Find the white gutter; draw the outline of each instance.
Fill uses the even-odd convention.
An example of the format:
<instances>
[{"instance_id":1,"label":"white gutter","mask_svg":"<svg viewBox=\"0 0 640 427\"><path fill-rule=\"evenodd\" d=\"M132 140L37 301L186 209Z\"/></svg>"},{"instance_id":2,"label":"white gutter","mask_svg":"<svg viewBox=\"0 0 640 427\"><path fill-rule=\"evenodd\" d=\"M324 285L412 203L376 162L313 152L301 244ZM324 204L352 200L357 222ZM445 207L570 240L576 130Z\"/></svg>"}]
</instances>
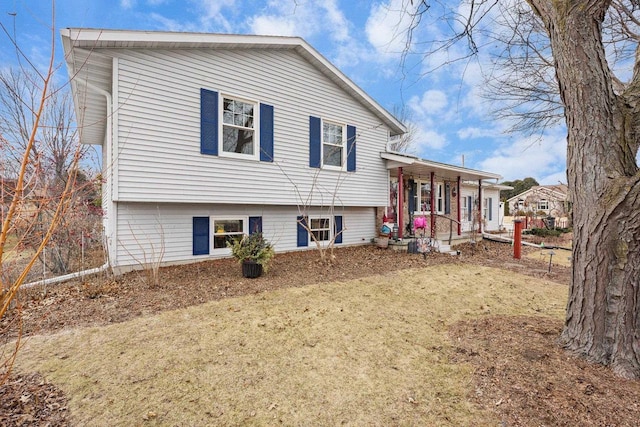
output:
<instances>
[{"instance_id":1,"label":"white gutter","mask_svg":"<svg viewBox=\"0 0 640 427\"><path fill-rule=\"evenodd\" d=\"M25 284L21 285L22 288L28 288L40 285L46 285L55 284L73 279L103 272L110 267L108 262L99 267L68 274L61 276L51 278Z\"/></svg>"}]
</instances>

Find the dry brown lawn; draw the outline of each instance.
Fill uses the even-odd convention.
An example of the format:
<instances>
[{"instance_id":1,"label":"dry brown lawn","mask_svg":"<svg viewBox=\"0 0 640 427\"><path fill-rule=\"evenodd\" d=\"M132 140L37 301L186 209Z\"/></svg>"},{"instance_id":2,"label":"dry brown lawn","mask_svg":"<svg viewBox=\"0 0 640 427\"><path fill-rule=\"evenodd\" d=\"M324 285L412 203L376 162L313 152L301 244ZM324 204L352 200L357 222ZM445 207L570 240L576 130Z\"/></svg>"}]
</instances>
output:
<instances>
[{"instance_id":1,"label":"dry brown lawn","mask_svg":"<svg viewBox=\"0 0 640 427\"><path fill-rule=\"evenodd\" d=\"M640 416L640 383L615 379L608 370L566 354L557 344L566 301L569 268L554 265L550 274L545 260L525 257L513 261L509 245L486 243L462 247L462 257L398 254L370 247L341 249L332 267L319 264L313 252L278 255L268 275L255 280L241 279L239 266L228 259L163 270L161 286L145 284L142 276L130 275L119 280L72 284L21 294L22 312L27 339L16 366L17 374L0 392L0 425L253 425L444 425L497 426L563 425L634 426Z\"/></svg>"}]
</instances>

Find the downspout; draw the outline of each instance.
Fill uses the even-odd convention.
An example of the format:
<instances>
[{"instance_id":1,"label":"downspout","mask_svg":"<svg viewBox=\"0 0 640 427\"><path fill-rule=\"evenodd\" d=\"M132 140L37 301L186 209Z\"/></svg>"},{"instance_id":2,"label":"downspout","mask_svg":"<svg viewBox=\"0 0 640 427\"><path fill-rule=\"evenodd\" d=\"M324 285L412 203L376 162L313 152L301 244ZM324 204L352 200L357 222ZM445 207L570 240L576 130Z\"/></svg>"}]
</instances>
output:
<instances>
[{"instance_id":1,"label":"downspout","mask_svg":"<svg viewBox=\"0 0 640 427\"><path fill-rule=\"evenodd\" d=\"M46 285L55 284L63 282L80 277L81 278L85 276L100 273L107 270L110 266L109 261L102 265L102 266L77 272L68 274L39 281L24 284L20 287L27 288L40 285Z\"/></svg>"},{"instance_id":2,"label":"downspout","mask_svg":"<svg viewBox=\"0 0 640 427\"><path fill-rule=\"evenodd\" d=\"M100 273L106 270L111 266L108 260L106 263L99 267L85 270L47 279L29 283L22 285L22 287L28 288L33 286L55 284L63 282L88 275ZM112 117L111 113L112 105L112 98L109 92L85 81L77 80L78 83L84 85L88 89L105 96L107 104L107 123L105 139L107 144L111 142L111 135ZM108 165L112 160L112 150L108 150L109 156L106 160ZM110 245L106 245L108 251Z\"/></svg>"},{"instance_id":3,"label":"downspout","mask_svg":"<svg viewBox=\"0 0 640 427\"><path fill-rule=\"evenodd\" d=\"M114 148L112 143L113 109L113 99L111 93L86 81L78 80L78 84L83 84L88 89L104 96L106 100L106 104L107 121L105 133L105 139L104 144L107 144L107 159L103 159L103 174L105 169L104 164L108 165L111 169L110 179L111 179L110 194L107 195L109 201L107 222L115 220L115 205L113 201L113 195L115 182L113 174L113 152ZM104 244L107 252L107 261L104 266L97 268L100 269L110 265L110 261L115 258L115 244L111 245L107 238L110 236L105 236L105 240ZM116 242L117 232L116 227L109 227L109 231L113 233L112 242ZM91 271L96 269L91 269L60 277L70 276L74 274L82 275L85 274L93 274ZM76 277L69 277L69 278L52 282L56 283ZM111 251L114 251L114 256L112 256ZM58 278L52 278L51 280L60 279Z\"/></svg>"},{"instance_id":4,"label":"downspout","mask_svg":"<svg viewBox=\"0 0 640 427\"><path fill-rule=\"evenodd\" d=\"M435 185L434 180L435 172L432 171L430 174L430 189L431 187L430 196L430 207L431 205L430 214L430 224L431 228L430 237L434 238L435 236L436 216L434 215L435 205Z\"/></svg>"},{"instance_id":5,"label":"downspout","mask_svg":"<svg viewBox=\"0 0 640 427\"><path fill-rule=\"evenodd\" d=\"M404 199L403 171L403 167L399 167L397 175L398 175L398 189L397 204L398 202L397 210L398 216L397 218L399 233L401 240L404 235L403 211Z\"/></svg>"},{"instance_id":6,"label":"downspout","mask_svg":"<svg viewBox=\"0 0 640 427\"><path fill-rule=\"evenodd\" d=\"M461 228L461 203L460 205L461 197L461 179L459 175L457 178L457 219L458 223L457 226L457 230L458 236L460 236L462 231Z\"/></svg>"}]
</instances>

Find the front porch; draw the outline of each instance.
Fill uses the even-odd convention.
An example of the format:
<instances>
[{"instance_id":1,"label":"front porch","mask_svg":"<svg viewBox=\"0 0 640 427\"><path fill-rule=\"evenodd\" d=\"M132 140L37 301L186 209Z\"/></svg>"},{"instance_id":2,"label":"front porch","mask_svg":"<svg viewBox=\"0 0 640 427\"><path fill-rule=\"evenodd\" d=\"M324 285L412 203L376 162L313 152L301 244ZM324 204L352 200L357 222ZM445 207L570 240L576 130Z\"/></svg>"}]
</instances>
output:
<instances>
[{"instance_id":1,"label":"front porch","mask_svg":"<svg viewBox=\"0 0 640 427\"><path fill-rule=\"evenodd\" d=\"M421 159L407 154L385 152L380 155L386 162L390 177L389 205L379 211L379 222L394 230L394 237L400 240L411 239L417 236L426 236L446 244L469 240L472 236L480 234L484 231L499 229L499 190L509 188L487 180L499 181L501 175Z\"/></svg>"}]
</instances>

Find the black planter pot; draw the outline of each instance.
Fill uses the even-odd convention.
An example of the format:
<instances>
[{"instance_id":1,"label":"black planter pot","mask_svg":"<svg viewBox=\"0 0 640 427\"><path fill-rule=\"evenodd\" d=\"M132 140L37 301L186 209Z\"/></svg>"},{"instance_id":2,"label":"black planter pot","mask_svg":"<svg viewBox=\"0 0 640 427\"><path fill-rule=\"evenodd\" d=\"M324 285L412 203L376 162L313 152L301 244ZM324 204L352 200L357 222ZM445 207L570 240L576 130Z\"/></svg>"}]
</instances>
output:
<instances>
[{"instance_id":1,"label":"black planter pot","mask_svg":"<svg viewBox=\"0 0 640 427\"><path fill-rule=\"evenodd\" d=\"M262 275L263 270L262 265L255 262L251 260L244 260L242 263L242 267L243 277L248 278L256 278Z\"/></svg>"}]
</instances>

